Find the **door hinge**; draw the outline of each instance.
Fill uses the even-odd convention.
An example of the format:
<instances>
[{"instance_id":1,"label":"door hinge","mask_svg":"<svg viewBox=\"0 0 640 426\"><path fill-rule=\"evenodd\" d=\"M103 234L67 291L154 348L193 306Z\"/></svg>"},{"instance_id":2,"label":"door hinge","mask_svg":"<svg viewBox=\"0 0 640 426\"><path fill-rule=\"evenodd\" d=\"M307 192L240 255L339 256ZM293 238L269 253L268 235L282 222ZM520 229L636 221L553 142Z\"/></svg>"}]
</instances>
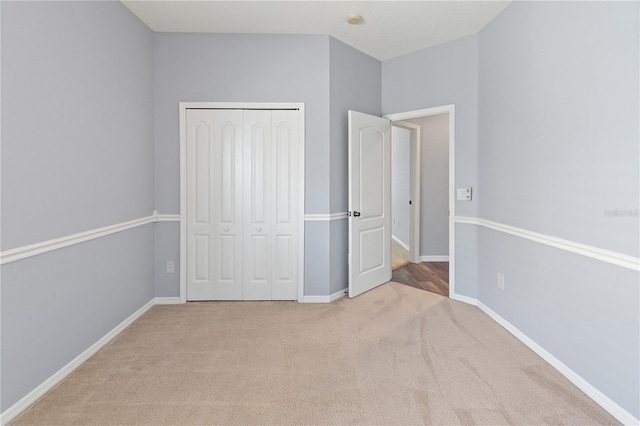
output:
<instances>
[{"instance_id":1,"label":"door hinge","mask_svg":"<svg viewBox=\"0 0 640 426\"><path fill-rule=\"evenodd\" d=\"M351 211L347 211L347 216L349 217L353 216L352 215Z\"/></svg>"},{"instance_id":2,"label":"door hinge","mask_svg":"<svg viewBox=\"0 0 640 426\"><path fill-rule=\"evenodd\" d=\"M412 205L412 201L410 199L409 201L409 205Z\"/></svg>"}]
</instances>

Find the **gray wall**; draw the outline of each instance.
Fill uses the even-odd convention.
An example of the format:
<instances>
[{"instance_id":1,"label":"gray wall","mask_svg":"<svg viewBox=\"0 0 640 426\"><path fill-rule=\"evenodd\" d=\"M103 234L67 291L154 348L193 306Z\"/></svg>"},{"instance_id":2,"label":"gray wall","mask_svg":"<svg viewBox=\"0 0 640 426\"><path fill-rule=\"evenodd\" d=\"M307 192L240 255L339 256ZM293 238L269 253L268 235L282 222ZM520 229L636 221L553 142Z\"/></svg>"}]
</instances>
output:
<instances>
[{"instance_id":1,"label":"gray wall","mask_svg":"<svg viewBox=\"0 0 640 426\"><path fill-rule=\"evenodd\" d=\"M152 33L119 2L3 2L1 6L2 101L1 226L2 251L150 215L153 210L153 88ZM2 266L1 325L2 345L0 410L4 411L120 323L154 297L152 225L142 227L11 263Z\"/></svg>"},{"instance_id":2,"label":"gray wall","mask_svg":"<svg viewBox=\"0 0 640 426\"><path fill-rule=\"evenodd\" d=\"M331 37L329 41L330 57L329 81L330 85L330 160L330 213L346 212L348 205L348 149L348 125L347 114L349 109L377 116L381 116L381 62ZM330 240L329 245L331 268L329 283L329 295L348 287L348 221L343 219L330 222Z\"/></svg>"},{"instance_id":3,"label":"gray wall","mask_svg":"<svg viewBox=\"0 0 640 426\"><path fill-rule=\"evenodd\" d=\"M415 119L404 120L421 126L421 209L420 232L420 256L449 256L449 113Z\"/></svg>"},{"instance_id":4,"label":"gray wall","mask_svg":"<svg viewBox=\"0 0 640 426\"><path fill-rule=\"evenodd\" d=\"M330 211L329 140L329 36L240 35L155 33L154 37L155 89L155 183L156 207L161 214L179 214L179 136L178 103L187 101L244 102L304 102L306 106L306 189L305 213L326 213ZM328 294L329 268L329 244L328 229L328 224L320 222L308 222L305 226L306 235L305 294ZM179 260L179 233L177 224L165 222L156 226L156 279L159 295L179 296L179 274L166 274L164 268L165 260ZM313 239L313 235L321 235L325 238ZM311 273L316 268L321 274Z\"/></svg>"},{"instance_id":5,"label":"gray wall","mask_svg":"<svg viewBox=\"0 0 640 426\"><path fill-rule=\"evenodd\" d=\"M411 170L410 166L411 158L411 130L393 126L392 128L391 181L392 203L392 235L407 246L410 244L410 211L409 202L411 199Z\"/></svg>"},{"instance_id":6,"label":"gray wall","mask_svg":"<svg viewBox=\"0 0 640 426\"><path fill-rule=\"evenodd\" d=\"M639 136L638 109L639 41L638 2L514 2L479 34L383 62L383 112L387 114L453 103L456 107L456 187L471 186L474 190L474 202L456 202L456 215L482 218L638 257ZM630 413L639 418L639 273L477 226L458 224L456 228L456 293L477 298ZM505 291L496 288L496 272L505 273ZM615 216L608 211L631 211L631 215Z\"/></svg>"},{"instance_id":7,"label":"gray wall","mask_svg":"<svg viewBox=\"0 0 640 426\"><path fill-rule=\"evenodd\" d=\"M476 34L461 39L382 62L382 114L403 112L451 104L455 104L455 142L456 146L455 169L455 186L460 187L472 186L476 196L482 192L478 185L477 168L477 136L478 68L478 38ZM466 225L456 225L456 293L471 297L476 297L476 247L475 242L477 230ZM477 199L470 202L456 202L456 216L476 216L478 210Z\"/></svg>"},{"instance_id":8,"label":"gray wall","mask_svg":"<svg viewBox=\"0 0 640 426\"><path fill-rule=\"evenodd\" d=\"M479 90L479 142L480 216L486 219L638 257L639 243L639 223L637 212L639 201L639 17L638 2L514 2L480 33ZM634 416L640 417L639 273L483 228L478 237L478 298ZM607 217L606 210L636 210L635 216ZM505 291L496 288L496 272L505 273Z\"/></svg>"},{"instance_id":9,"label":"gray wall","mask_svg":"<svg viewBox=\"0 0 640 426\"><path fill-rule=\"evenodd\" d=\"M626 237L640 232L638 216L619 219L608 217L605 210L637 209L639 204L638 135L638 22L637 3L600 2L536 4L525 2L508 9L481 33L480 90L480 127L481 149L479 153L482 191L480 215L487 219L635 256L639 255L639 239Z\"/></svg>"}]
</instances>

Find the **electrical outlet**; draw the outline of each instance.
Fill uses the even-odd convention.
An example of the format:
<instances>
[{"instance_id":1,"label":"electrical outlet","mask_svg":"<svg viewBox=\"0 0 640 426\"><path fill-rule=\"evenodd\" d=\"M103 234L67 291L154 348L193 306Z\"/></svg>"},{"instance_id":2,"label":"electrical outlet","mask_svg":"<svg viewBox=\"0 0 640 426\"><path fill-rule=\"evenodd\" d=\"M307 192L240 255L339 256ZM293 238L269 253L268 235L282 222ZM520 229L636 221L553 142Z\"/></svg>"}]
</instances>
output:
<instances>
[{"instance_id":1,"label":"electrical outlet","mask_svg":"<svg viewBox=\"0 0 640 426\"><path fill-rule=\"evenodd\" d=\"M175 262L173 261L167 261L166 264L166 273L170 273L171 274L175 273Z\"/></svg>"},{"instance_id":2,"label":"electrical outlet","mask_svg":"<svg viewBox=\"0 0 640 426\"><path fill-rule=\"evenodd\" d=\"M497 276L497 287L503 290L504 290L505 286L505 278L503 273L499 273L498 271Z\"/></svg>"}]
</instances>

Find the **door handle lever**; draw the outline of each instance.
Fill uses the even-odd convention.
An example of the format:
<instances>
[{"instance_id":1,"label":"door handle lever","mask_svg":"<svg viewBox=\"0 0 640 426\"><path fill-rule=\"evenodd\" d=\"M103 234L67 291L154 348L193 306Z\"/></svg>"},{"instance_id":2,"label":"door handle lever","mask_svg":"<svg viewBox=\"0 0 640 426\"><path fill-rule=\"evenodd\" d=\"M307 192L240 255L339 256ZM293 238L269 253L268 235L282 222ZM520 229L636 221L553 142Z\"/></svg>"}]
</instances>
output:
<instances>
[{"instance_id":1,"label":"door handle lever","mask_svg":"<svg viewBox=\"0 0 640 426\"><path fill-rule=\"evenodd\" d=\"M354 217L358 217L361 216L361 213L357 211L354 211L353 214Z\"/></svg>"}]
</instances>

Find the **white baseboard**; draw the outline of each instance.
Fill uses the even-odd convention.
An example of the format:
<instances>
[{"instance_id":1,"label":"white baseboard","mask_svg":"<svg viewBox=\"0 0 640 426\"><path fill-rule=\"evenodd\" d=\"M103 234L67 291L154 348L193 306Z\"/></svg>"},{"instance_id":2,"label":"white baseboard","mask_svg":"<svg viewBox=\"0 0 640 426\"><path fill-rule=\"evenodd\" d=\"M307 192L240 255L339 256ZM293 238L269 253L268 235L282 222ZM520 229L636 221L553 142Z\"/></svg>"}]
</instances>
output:
<instances>
[{"instance_id":1,"label":"white baseboard","mask_svg":"<svg viewBox=\"0 0 640 426\"><path fill-rule=\"evenodd\" d=\"M51 376L13 405L0 414L0 424L4 426L66 377L131 324L157 303L152 299L117 326L58 371Z\"/></svg>"},{"instance_id":2,"label":"white baseboard","mask_svg":"<svg viewBox=\"0 0 640 426\"><path fill-rule=\"evenodd\" d=\"M330 295L330 302L332 302L341 298L345 297L348 293L348 288L345 288L341 290Z\"/></svg>"},{"instance_id":3,"label":"white baseboard","mask_svg":"<svg viewBox=\"0 0 640 426\"><path fill-rule=\"evenodd\" d=\"M595 402L617 419L617 420L626 425L636 425L640 424L640 419L635 417L604 394L538 344L522 332L483 303L475 299L461 295L455 294L454 299L468 304L476 306L538 355L575 385Z\"/></svg>"},{"instance_id":4,"label":"white baseboard","mask_svg":"<svg viewBox=\"0 0 640 426\"><path fill-rule=\"evenodd\" d=\"M184 302L181 302L180 297L156 297L154 300L156 305L157 304L161 305L172 304L180 304Z\"/></svg>"},{"instance_id":5,"label":"white baseboard","mask_svg":"<svg viewBox=\"0 0 640 426\"><path fill-rule=\"evenodd\" d=\"M477 299L475 299L462 295L455 293L454 292L453 299L457 301L458 301L475 306L479 305Z\"/></svg>"},{"instance_id":6,"label":"white baseboard","mask_svg":"<svg viewBox=\"0 0 640 426\"><path fill-rule=\"evenodd\" d=\"M395 241L405 249L405 250L410 251L409 245L400 240L399 238L392 234L392 239Z\"/></svg>"},{"instance_id":7,"label":"white baseboard","mask_svg":"<svg viewBox=\"0 0 640 426\"><path fill-rule=\"evenodd\" d=\"M302 302L303 303L330 303L347 295L348 290L346 288L327 296L304 296Z\"/></svg>"},{"instance_id":8,"label":"white baseboard","mask_svg":"<svg viewBox=\"0 0 640 426\"><path fill-rule=\"evenodd\" d=\"M420 256L420 261L423 262L449 262L449 255L428 255L424 256Z\"/></svg>"}]
</instances>

